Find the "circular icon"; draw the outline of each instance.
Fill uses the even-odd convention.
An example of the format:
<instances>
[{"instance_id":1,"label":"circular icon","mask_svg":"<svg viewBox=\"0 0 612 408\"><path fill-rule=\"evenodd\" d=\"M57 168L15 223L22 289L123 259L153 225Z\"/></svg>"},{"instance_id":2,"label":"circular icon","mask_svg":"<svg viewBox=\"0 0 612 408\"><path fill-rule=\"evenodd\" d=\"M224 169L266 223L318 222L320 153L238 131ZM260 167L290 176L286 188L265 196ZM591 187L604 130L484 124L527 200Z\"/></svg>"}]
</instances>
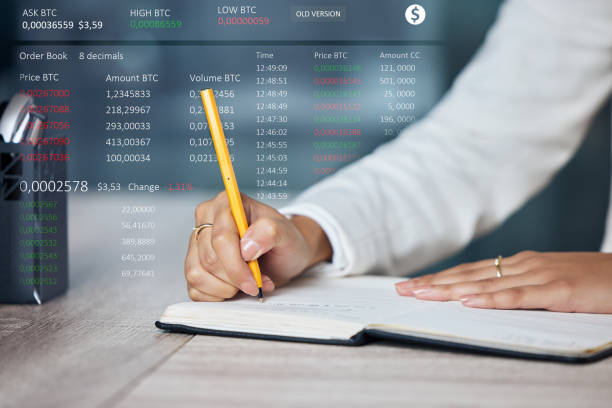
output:
<instances>
[{"instance_id":1,"label":"circular icon","mask_svg":"<svg viewBox=\"0 0 612 408\"><path fill-rule=\"evenodd\" d=\"M405 17L408 23L412 25L419 25L425 20L426 16L426 11L421 5L417 4L412 4L406 9L405 13Z\"/></svg>"}]
</instances>

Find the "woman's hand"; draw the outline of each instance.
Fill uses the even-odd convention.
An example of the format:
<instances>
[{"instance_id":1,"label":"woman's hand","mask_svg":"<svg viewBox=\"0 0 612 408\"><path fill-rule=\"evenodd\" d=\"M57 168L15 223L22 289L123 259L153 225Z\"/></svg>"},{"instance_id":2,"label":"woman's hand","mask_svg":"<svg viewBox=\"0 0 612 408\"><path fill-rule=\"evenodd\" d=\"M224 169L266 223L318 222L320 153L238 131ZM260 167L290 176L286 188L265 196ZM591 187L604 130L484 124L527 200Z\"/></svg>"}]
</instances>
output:
<instances>
[{"instance_id":1,"label":"woman's hand","mask_svg":"<svg viewBox=\"0 0 612 408\"><path fill-rule=\"evenodd\" d=\"M591 252L543 253L526 251L502 260L502 278L497 278L495 265L492 259L459 265L441 272L413 279L396 284L396 290L400 295L411 296L425 300L460 300L464 306L480 308L515 309L544 309L563 312L612 313L612 254Z\"/></svg>"},{"instance_id":2,"label":"woman's hand","mask_svg":"<svg viewBox=\"0 0 612 408\"><path fill-rule=\"evenodd\" d=\"M242 199L249 226L241 240L230 209L226 192L221 192L214 199L198 204L195 213L195 225L210 223L212 227L200 229L197 240L195 234L191 233L184 269L190 298L197 301L220 301L233 297L239 290L254 296L259 292L246 261L259 259L262 275L262 289L267 292L287 282L313 264L331 258L331 247L325 234L315 222L309 218L301 216L295 216L289 219L271 207L242 195Z\"/></svg>"}]
</instances>

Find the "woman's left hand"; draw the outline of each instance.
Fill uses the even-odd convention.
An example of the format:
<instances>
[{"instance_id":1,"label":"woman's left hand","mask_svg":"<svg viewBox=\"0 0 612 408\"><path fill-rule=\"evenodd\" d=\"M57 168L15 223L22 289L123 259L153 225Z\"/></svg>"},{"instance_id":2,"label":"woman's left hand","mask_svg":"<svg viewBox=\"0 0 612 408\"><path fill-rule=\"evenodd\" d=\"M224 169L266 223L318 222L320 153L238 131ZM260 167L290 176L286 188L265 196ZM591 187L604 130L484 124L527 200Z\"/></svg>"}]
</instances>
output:
<instances>
[{"instance_id":1,"label":"woman's left hand","mask_svg":"<svg viewBox=\"0 0 612 408\"><path fill-rule=\"evenodd\" d=\"M494 259L459 265L443 271L397 283L396 290L400 295L413 296L419 299L443 301L452 300L460 300L464 306L479 308L518 309L544 309L563 312L612 313L612 254L593 252L540 253L532 251L525 251L504 259L501 264L502 276L498 278Z\"/></svg>"}]
</instances>

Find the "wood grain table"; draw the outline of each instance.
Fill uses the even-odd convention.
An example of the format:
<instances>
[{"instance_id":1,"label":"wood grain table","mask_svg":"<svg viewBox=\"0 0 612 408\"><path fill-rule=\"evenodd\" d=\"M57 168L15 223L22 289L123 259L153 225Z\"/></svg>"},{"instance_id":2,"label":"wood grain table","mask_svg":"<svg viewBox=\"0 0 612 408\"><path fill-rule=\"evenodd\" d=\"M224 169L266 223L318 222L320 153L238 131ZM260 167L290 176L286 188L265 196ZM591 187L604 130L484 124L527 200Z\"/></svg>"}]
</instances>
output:
<instances>
[{"instance_id":1,"label":"wood grain table","mask_svg":"<svg viewBox=\"0 0 612 408\"><path fill-rule=\"evenodd\" d=\"M187 300L182 269L186 240L193 223L193 207L202 196L142 198L92 195L70 199L70 288L67 294L42 305L0 305L0 407L271 407L385 407L389 406L442 407L612 407L612 358L586 365L541 362L458 352L421 346L399 345L381 342L355 348L347 347L165 333L152 325L167 304ZM127 234L121 227L121 220L132 220L122 213L123 205L156 202L155 276L132 279L121 277L121 255L125 250L120 241Z\"/></svg>"}]
</instances>

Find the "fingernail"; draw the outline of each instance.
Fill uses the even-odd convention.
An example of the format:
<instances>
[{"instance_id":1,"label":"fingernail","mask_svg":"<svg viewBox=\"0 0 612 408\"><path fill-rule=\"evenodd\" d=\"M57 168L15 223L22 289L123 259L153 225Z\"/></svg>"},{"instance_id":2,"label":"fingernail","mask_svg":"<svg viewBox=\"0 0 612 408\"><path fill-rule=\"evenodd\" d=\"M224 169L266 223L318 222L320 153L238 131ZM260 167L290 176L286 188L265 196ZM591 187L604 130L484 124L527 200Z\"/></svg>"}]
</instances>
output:
<instances>
[{"instance_id":1,"label":"fingernail","mask_svg":"<svg viewBox=\"0 0 612 408\"><path fill-rule=\"evenodd\" d=\"M256 242L251 239L242 239L241 250L243 258L248 261L255 259L260 255L260 247Z\"/></svg>"},{"instance_id":2,"label":"fingernail","mask_svg":"<svg viewBox=\"0 0 612 408\"><path fill-rule=\"evenodd\" d=\"M406 285L396 284L395 283L395 288L398 293L399 294L403 296L414 296L412 289L412 288L404 286Z\"/></svg>"},{"instance_id":3,"label":"fingernail","mask_svg":"<svg viewBox=\"0 0 612 408\"><path fill-rule=\"evenodd\" d=\"M485 305L485 302L483 298L477 297L464 297L460 299L460 300L464 306L471 307L481 307Z\"/></svg>"},{"instance_id":4,"label":"fingernail","mask_svg":"<svg viewBox=\"0 0 612 408\"><path fill-rule=\"evenodd\" d=\"M258 295L258 288L255 282L253 281L246 281L241 284L240 285L240 289L245 293L254 296Z\"/></svg>"},{"instance_id":5,"label":"fingernail","mask_svg":"<svg viewBox=\"0 0 612 408\"><path fill-rule=\"evenodd\" d=\"M416 295L414 296L422 297L426 297L432 294L433 291L432 288L428 287L423 287L419 288L416 288L411 291Z\"/></svg>"}]
</instances>

